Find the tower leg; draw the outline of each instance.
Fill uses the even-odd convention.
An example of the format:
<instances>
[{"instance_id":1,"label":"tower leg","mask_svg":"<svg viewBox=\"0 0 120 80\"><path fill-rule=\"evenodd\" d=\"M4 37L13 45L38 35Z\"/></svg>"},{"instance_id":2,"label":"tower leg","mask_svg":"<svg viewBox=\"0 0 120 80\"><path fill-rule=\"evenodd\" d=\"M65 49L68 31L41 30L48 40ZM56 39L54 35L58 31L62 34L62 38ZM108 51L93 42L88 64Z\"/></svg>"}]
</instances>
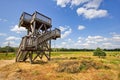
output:
<instances>
[{"instance_id":1,"label":"tower leg","mask_svg":"<svg viewBox=\"0 0 120 80\"><path fill-rule=\"evenodd\" d=\"M51 58L51 39L49 42L49 59L48 60L52 59Z\"/></svg>"},{"instance_id":2,"label":"tower leg","mask_svg":"<svg viewBox=\"0 0 120 80\"><path fill-rule=\"evenodd\" d=\"M51 51L49 51L49 59L48 60L52 59L51 58Z\"/></svg>"},{"instance_id":3,"label":"tower leg","mask_svg":"<svg viewBox=\"0 0 120 80\"><path fill-rule=\"evenodd\" d=\"M32 57L33 59L33 52L32 50L29 54L30 63L32 64L33 62Z\"/></svg>"}]
</instances>

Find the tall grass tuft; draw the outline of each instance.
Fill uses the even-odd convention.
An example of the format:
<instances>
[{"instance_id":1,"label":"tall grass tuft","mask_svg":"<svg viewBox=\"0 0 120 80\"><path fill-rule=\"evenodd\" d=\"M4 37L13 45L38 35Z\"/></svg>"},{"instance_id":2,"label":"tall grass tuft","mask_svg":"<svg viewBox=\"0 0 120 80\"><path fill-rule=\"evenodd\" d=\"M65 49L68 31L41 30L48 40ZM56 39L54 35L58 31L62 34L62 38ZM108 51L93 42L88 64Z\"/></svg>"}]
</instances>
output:
<instances>
[{"instance_id":1,"label":"tall grass tuft","mask_svg":"<svg viewBox=\"0 0 120 80\"><path fill-rule=\"evenodd\" d=\"M89 61L90 60L85 60L77 61L73 60L75 61L67 61L61 62L59 63L57 68L56 69L57 72L63 72L72 73L76 73L84 71L88 71L87 70L92 68L93 69L97 69L95 70L102 69L110 69L110 67L102 64L103 63L97 62L95 62L91 60Z\"/></svg>"}]
</instances>

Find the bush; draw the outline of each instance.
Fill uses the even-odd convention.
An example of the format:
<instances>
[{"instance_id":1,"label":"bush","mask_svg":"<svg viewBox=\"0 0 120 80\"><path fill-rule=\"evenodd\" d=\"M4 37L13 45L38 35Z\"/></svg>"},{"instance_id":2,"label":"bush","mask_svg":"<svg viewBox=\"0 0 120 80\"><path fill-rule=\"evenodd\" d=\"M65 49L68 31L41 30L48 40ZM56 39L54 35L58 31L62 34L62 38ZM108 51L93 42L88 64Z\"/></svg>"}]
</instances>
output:
<instances>
[{"instance_id":1,"label":"bush","mask_svg":"<svg viewBox=\"0 0 120 80\"><path fill-rule=\"evenodd\" d=\"M106 55L106 54L102 49L98 48L93 52L93 56L98 56L100 59L102 57L103 59Z\"/></svg>"}]
</instances>

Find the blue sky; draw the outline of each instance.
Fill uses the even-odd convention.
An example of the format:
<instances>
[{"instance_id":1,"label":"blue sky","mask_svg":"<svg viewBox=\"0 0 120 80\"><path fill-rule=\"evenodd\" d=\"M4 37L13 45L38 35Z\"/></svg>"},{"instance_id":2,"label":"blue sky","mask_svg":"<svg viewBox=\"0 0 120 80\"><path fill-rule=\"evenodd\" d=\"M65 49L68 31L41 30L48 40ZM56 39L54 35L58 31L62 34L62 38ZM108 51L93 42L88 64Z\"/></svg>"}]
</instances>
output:
<instances>
[{"instance_id":1,"label":"blue sky","mask_svg":"<svg viewBox=\"0 0 120 80\"><path fill-rule=\"evenodd\" d=\"M37 11L47 16L52 18L52 29L54 29L56 27L60 29L61 29L61 38L55 41L52 41L52 47L63 48L87 48L92 49L97 47L106 48L120 48L120 9L119 11L120 5L120 0L10 0L12 1L6 0L1 0L0 3L1 7L0 8L0 46L6 46L8 43L9 41L11 47L12 46L19 46L21 39L21 37L25 35L26 34L26 30L23 28L18 28L19 19L23 11L31 14L35 11Z\"/></svg>"}]
</instances>

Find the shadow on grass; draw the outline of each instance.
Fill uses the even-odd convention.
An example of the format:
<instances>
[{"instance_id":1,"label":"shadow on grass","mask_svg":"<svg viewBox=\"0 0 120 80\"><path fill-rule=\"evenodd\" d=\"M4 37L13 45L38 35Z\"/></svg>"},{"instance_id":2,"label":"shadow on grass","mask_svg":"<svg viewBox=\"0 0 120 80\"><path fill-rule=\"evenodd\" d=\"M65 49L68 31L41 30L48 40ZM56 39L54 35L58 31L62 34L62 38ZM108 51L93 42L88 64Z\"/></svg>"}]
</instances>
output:
<instances>
[{"instance_id":1,"label":"shadow on grass","mask_svg":"<svg viewBox=\"0 0 120 80\"><path fill-rule=\"evenodd\" d=\"M46 61L40 60L37 60L31 64L42 64L43 65L49 63Z\"/></svg>"},{"instance_id":2,"label":"shadow on grass","mask_svg":"<svg viewBox=\"0 0 120 80\"><path fill-rule=\"evenodd\" d=\"M21 61L18 63L23 63L36 64L42 64L43 65L49 63L46 61L41 60L37 60L31 63L29 62L31 61L23 61L25 62Z\"/></svg>"},{"instance_id":3,"label":"shadow on grass","mask_svg":"<svg viewBox=\"0 0 120 80\"><path fill-rule=\"evenodd\" d=\"M51 61L58 60L68 60L70 58L66 57L62 58L58 57L59 58L52 58Z\"/></svg>"}]
</instances>

